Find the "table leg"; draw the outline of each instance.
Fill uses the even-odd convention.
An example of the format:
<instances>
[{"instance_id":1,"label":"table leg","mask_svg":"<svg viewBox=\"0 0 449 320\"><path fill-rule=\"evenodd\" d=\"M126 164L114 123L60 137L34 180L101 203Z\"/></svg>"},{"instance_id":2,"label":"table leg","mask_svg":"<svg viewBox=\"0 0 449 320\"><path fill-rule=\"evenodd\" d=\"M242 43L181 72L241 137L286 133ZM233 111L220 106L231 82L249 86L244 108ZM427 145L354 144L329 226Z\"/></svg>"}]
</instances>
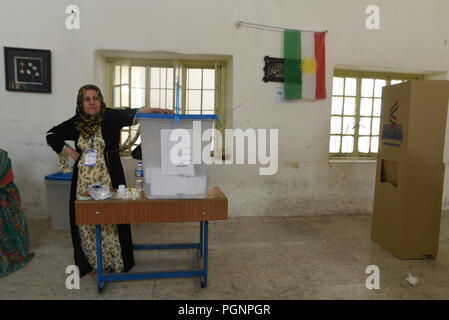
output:
<instances>
[{"instance_id":1,"label":"table leg","mask_svg":"<svg viewBox=\"0 0 449 320\"><path fill-rule=\"evenodd\" d=\"M202 284L201 282L201 287L204 288L208 287L207 286L207 278L208 258L208 221L205 221L204 224L204 247L203 274L204 274Z\"/></svg>"},{"instance_id":2,"label":"table leg","mask_svg":"<svg viewBox=\"0 0 449 320\"><path fill-rule=\"evenodd\" d=\"M200 257L203 257L203 226L204 222L202 220L200 223Z\"/></svg>"},{"instance_id":3,"label":"table leg","mask_svg":"<svg viewBox=\"0 0 449 320\"><path fill-rule=\"evenodd\" d=\"M98 293L102 293L104 289L105 283L103 282L102 275L102 260L101 239L101 225L96 225L96 244L97 264L97 281Z\"/></svg>"}]
</instances>

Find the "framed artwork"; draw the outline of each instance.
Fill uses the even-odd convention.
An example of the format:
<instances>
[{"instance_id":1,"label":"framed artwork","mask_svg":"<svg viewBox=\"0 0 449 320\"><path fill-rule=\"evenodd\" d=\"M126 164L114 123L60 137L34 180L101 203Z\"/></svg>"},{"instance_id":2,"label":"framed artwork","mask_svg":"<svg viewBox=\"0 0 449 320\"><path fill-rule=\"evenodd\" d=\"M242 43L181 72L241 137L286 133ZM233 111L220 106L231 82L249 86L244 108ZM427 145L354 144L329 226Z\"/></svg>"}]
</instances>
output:
<instances>
[{"instance_id":1,"label":"framed artwork","mask_svg":"<svg viewBox=\"0 0 449 320\"><path fill-rule=\"evenodd\" d=\"M15 91L39 92L46 93L51 93L51 51L47 50L28 49L20 48L4 47L5 67L5 76L6 90Z\"/></svg>"},{"instance_id":2,"label":"framed artwork","mask_svg":"<svg viewBox=\"0 0 449 320\"><path fill-rule=\"evenodd\" d=\"M266 82L272 81L275 82L284 82L284 59L282 58L277 58L266 56L264 58L265 63L264 70L264 74L263 81Z\"/></svg>"}]
</instances>

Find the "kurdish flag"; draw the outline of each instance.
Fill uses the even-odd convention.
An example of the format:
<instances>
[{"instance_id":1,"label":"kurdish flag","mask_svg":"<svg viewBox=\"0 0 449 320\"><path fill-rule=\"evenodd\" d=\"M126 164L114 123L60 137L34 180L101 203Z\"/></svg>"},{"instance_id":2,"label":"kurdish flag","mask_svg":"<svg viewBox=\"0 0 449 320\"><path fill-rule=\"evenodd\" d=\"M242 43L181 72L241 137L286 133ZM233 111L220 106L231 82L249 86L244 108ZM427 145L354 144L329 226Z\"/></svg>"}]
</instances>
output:
<instances>
[{"instance_id":1,"label":"kurdish flag","mask_svg":"<svg viewBox=\"0 0 449 320\"><path fill-rule=\"evenodd\" d=\"M304 99L322 99L326 98L325 74L325 32L304 32L292 30L284 30L284 94L285 100Z\"/></svg>"}]
</instances>

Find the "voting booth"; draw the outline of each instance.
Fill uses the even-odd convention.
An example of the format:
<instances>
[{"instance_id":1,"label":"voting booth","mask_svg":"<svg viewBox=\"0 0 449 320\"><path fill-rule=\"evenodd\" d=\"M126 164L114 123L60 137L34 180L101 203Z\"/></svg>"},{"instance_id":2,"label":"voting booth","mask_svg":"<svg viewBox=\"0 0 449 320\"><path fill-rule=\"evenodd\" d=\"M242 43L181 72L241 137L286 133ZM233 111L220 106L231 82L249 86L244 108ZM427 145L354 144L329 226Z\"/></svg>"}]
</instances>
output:
<instances>
[{"instance_id":1,"label":"voting booth","mask_svg":"<svg viewBox=\"0 0 449 320\"><path fill-rule=\"evenodd\" d=\"M424 81L414 80L403 83L384 87L382 93L382 110L380 126L380 139L378 155L373 214L372 219L372 239L385 249L400 259L413 259L429 257L435 258L438 253L444 172L443 154L449 93L449 81Z\"/></svg>"},{"instance_id":2,"label":"voting booth","mask_svg":"<svg viewBox=\"0 0 449 320\"><path fill-rule=\"evenodd\" d=\"M199 199L207 197L208 181L208 165L203 162L203 152L206 156L212 148L212 135L213 123L217 119L217 115L196 115L137 113L136 117L140 125L143 167L144 165L145 195L147 199L162 198L194 198Z\"/></svg>"}]
</instances>

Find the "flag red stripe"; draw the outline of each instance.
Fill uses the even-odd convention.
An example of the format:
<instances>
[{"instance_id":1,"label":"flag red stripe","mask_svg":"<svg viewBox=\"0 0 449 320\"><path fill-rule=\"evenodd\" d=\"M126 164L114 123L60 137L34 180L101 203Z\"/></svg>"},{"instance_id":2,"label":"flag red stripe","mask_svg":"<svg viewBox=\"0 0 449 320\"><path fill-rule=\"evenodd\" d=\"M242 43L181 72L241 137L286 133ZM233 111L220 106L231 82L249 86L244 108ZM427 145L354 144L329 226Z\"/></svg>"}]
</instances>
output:
<instances>
[{"instance_id":1,"label":"flag red stripe","mask_svg":"<svg viewBox=\"0 0 449 320\"><path fill-rule=\"evenodd\" d=\"M395 108L399 101L396 101L394 105L391 107L390 112Z\"/></svg>"},{"instance_id":2,"label":"flag red stripe","mask_svg":"<svg viewBox=\"0 0 449 320\"><path fill-rule=\"evenodd\" d=\"M325 77L326 77L325 70L325 32L318 32L314 34L315 46L315 58L317 62L316 79L316 99L322 99L326 98L326 94Z\"/></svg>"}]
</instances>

